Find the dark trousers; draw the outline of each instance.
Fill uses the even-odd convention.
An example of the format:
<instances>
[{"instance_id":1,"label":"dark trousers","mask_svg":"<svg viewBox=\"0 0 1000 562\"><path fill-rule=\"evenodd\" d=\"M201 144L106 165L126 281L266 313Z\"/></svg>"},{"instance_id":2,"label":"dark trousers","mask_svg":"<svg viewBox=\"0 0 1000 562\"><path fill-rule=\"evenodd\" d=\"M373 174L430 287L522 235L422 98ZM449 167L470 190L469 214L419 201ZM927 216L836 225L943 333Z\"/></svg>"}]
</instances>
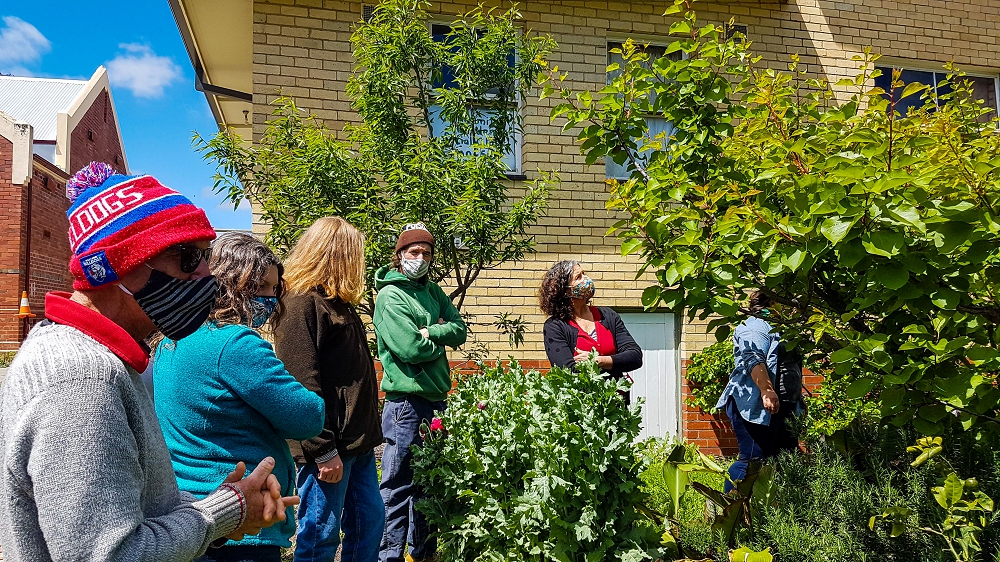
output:
<instances>
[{"instance_id":1,"label":"dark trousers","mask_svg":"<svg viewBox=\"0 0 1000 562\"><path fill-rule=\"evenodd\" d=\"M745 421L739 412L734 399L730 398L726 405L725 411L730 420L738 444L739 452L738 459L729 467L729 479L725 484L724 491L728 494L734 487L732 482L745 479L750 463L763 461L787 450L795 450L798 446L797 440L787 426L786 421L794 412L794 404L782 403L777 414L772 414L769 426Z\"/></svg>"},{"instance_id":2,"label":"dark trousers","mask_svg":"<svg viewBox=\"0 0 1000 562\"><path fill-rule=\"evenodd\" d=\"M281 550L279 546L261 545L232 545L219 548L209 548L205 555L194 560L194 562L281 562Z\"/></svg>"},{"instance_id":3,"label":"dark trousers","mask_svg":"<svg viewBox=\"0 0 1000 562\"><path fill-rule=\"evenodd\" d=\"M382 428L386 443L382 459L382 474L380 490L386 511L386 523L379 554L379 562L403 562L406 547L409 543L409 553L416 561L432 557L436 550L436 542L430 535L432 531L424 515L414 508L422 493L413 482L412 456L411 445L423 445L419 431L420 425L425 421L429 423L438 411L445 410L445 401L433 402L415 395L408 395L402 398L386 402L383 411Z\"/></svg>"}]
</instances>

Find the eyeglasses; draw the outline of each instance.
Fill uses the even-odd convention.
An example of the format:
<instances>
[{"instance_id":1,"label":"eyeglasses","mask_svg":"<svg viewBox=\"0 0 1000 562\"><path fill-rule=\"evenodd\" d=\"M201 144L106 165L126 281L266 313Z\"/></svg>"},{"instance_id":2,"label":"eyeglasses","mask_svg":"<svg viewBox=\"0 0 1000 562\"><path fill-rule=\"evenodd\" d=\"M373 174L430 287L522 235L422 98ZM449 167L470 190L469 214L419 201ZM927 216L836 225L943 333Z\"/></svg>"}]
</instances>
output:
<instances>
[{"instance_id":1,"label":"eyeglasses","mask_svg":"<svg viewBox=\"0 0 1000 562\"><path fill-rule=\"evenodd\" d=\"M200 248L196 246L178 245L172 249L178 253L180 260L180 268L183 273L193 273L199 266L202 260L209 261L211 254L211 248Z\"/></svg>"}]
</instances>

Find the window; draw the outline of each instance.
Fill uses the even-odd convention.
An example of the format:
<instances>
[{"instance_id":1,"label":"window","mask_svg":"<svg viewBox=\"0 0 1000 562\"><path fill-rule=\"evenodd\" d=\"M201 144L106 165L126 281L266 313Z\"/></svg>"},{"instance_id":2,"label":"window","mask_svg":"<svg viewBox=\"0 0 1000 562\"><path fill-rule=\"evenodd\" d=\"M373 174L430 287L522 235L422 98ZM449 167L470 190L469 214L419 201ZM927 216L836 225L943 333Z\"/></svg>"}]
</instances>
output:
<instances>
[{"instance_id":1,"label":"window","mask_svg":"<svg viewBox=\"0 0 1000 562\"><path fill-rule=\"evenodd\" d=\"M647 128L648 135L646 139L637 143L640 147L644 142L654 140L661 132L668 139L675 129L672 123L665 118L654 114L648 114L644 118ZM606 178L611 179L625 180L629 178L631 171L631 162L616 163L609 154L605 158ZM619 52L612 52L613 50L622 48L622 42L609 42L607 46L607 59L608 65L615 63L623 66L623 55ZM645 64L650 65L657 59L664 56L665 50L664 46L647 45L643 48L649 57ZM609 84L623 72L621 68L607 73L607 83ZM639 153L637 158L643 163L647 162L651 151L647 150ZM682 54L678 51L670 54L669 57L674 60L679 60Z\"/></svg>"},{"instance_id":2,"label":"window","mask_svg":"<svg viewBox=\"0 0 1000 562\"><path fill-rule=\"evenodd\" d=\"M998 108L998 90L1000 83L998 76L976 75L967 75L961 78L971 82L975 99L980 99L984 100L986 107L991 108L992 112L984 115L979 119L983 122L987 122L996 117ZM941 84L947 76L947 72L910 69L902 69L900 80L906 84L916 82L929 86L936 103L940 103L940 97L951 92L953 88L947 83ZM919 95L915 94L904 99L896 101L895 110L905 116L913 108L923 107L924 101ZM893 67L876 67L881 71L882 75L875 79L875 86L881 88L886 92L885 97L891 101L890 93L893 71ZM902 90L898 88L892 93L897 96L901 94Z\"/></svg>"},{"instance_id":3,"label":"window","mask_svg":"<svg viewBox=\"0 0 1000 562\"><path fill-rule=\"evenodd\" d=\"M458 141L457 147L467 154L472 152L472 146L478 142L476 137L487 134L501 111L518 113L519 107L515 101L505 108L497 108L496 103L492 103L500 93L499 87L486 92L479 107L474 104L472 111L476 122L473 131ZM504 161L507 167L507 176L521 175L521 151L522 135L517 119L510 119L507 148L504 154ZM441 106L434 105L429 108L431 133L435 136L441 136L448 126L448 122L443 118ZM453 87L457 84L454 69L446 65L441 70L440 79L434 81L433 88L446 88ZM445 43L452 28L448 25L432 24L432 34L435 41ZM513 67L516 62L516 54L512 51L508 56L508 66Z\"/></svg>"}]
</instances>

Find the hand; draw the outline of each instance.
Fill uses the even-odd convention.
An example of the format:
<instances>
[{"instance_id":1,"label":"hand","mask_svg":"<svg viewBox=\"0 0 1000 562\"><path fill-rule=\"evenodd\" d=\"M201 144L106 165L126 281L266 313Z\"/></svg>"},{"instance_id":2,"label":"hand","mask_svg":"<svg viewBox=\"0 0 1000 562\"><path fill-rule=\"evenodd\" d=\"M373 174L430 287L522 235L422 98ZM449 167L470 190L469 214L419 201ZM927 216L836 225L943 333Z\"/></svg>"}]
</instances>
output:
<instances>
[{"instance_id":1,"label":"hand","mask_svg":"<svg viewBox=\"0 0 1000 562\"><path fill-rule=\"evenodd\" d=\"M267 457L262 460L251 474L243 479L247 467L241 461L223 482L232 484L239 488L243 494L246 504L246 516L243 525L226 537L232 540L241 540L244 535L254 535L277 522L286 520L286 507L299 504L299 498L295 496L282 497L280 484L272 473L275 463L273 458Z\"/></svg>"},{"instance_id":2,"label":"hand","mask_svg":"<svg viewBox=\"0 0 1000 562\"><path fill-rule=\"evenodd\" d=\"M776 414L779 410L780 406L779 398L773 388L768 388L762 391L763 402L765 410L772 414Z\"/></svg>"},{"instance_id":3,"label":"hand","mask_svg":"<svg viewBox=\"0 0 1000 562\"><path fill-rule=\"evenodd\" d=\"M437 322L437 324L445 324L446 322L443 318L439 318Z\"/></svg>"},{"instance_id":4,"label":"hand","mask_svg":"<svg viewBox=\"0 0 1000 562\"><path fill-rule=\"evenodd\" d=\"M575 350L574 361L577 363L587 362L590 358L591 351L586 351L576 348Z\"/></svg>"},{"instance_id":5,"label":"hand","mask_svg":"<svg viewBox=\"0 0 1000 562\"><path fill-rule=\"evenodd\" d=\"M337 483L342 479L343 473L343 463L339 455L325 462L317 464L319 470L318 479L325 482L332 483Z\"/></svg>"},{"instance_id":6,"label":"hand","mask_svg":"<svg viewBox=\"0 0 1000 562\"><path fill-rule=\"evenodd\" d=\"M423 338L429 338L429 334L428 330L426 327L420 329L419 331Z\"/></svg>"}]
</instances>

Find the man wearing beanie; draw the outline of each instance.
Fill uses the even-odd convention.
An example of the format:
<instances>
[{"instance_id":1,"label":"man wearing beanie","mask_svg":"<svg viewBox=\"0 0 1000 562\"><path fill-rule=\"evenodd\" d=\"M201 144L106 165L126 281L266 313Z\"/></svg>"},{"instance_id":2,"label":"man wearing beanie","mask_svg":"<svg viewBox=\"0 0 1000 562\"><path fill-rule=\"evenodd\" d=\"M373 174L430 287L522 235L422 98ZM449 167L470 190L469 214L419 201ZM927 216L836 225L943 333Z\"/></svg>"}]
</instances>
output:
<instances>
[{"instance_id":1,"label":"man wearing beanie","mask_svg":"<svg viewBox=\"0 0 1000 562\"><path fill-rule=\"evenodd\" d=\"M212 543L255 533L284 517L285 507L296 499L280 497L278 482L270 474L274 459L265 459L246 479L242 462L214 493L199 501L179 493L168 452L156 418L152 401L139 375L147 366L150 351L143 340L157 330L174 340L188 336L204 322L214 302L216 287L205 260L214 232L203 211L150 176L119 176L107 164L91 163L67 182L69 230L75 293L50 292L46 297L46 319L33 328L16 356L0 392L0 441L4 471L0 475L0 542L5 560L31 562L58 560L129 561L189 561L205 552Z\"/></svg>"},{"instance_id":2,"label":"man wearing beanie","mask_svg":"<svg viewBox=\"0 0 1000 562\"><path fill-rule=\"evenodd\" d=\"M438 284L428 279L429 266L433 258L434 238L422 223L405 225L397 241L392 265L383 266L376 274L377 299L373 319L378 342L378 354L383 367L382 389L386 396L382 424L386 445L382 459L381 494L386 506L386 526L378 559L383 562L396 562L432 559L436 549L425 517L412 506L421 494L413 484L411 444L421 445L420 425L446 406L445 399L451 388L451 376L445 346L457 347L466 342L467 329L457 310ZM406 553L407 537L412 541Z\"/></svg>"}]
</instances>

